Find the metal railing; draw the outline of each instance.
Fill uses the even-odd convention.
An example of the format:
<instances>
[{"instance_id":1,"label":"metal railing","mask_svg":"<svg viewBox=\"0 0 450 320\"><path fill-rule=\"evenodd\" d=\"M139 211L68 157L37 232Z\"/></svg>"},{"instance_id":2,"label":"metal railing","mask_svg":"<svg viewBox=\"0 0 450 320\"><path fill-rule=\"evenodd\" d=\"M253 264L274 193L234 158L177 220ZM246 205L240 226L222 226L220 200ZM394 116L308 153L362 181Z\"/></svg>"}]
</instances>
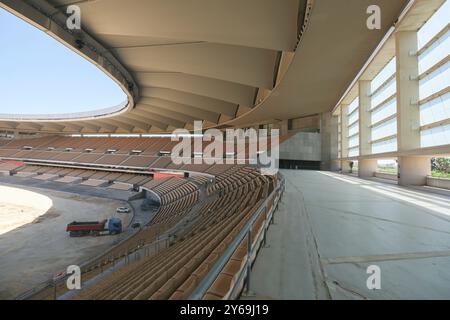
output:
<instances>
[{"instance_id":1,"label":"metal railing","mask_svg":"<svg viewBox=\"0 0 450 320\"><path fill-rule=\"evenodd\" d=\"M278 209L278 204L285 190L285 180L280 176L279 184L258 208L244 227L228 247L206 276L205 276L189 298L191 300L200 300L212 285L231 258L236 250L246 238L247 240L247 253L244 265L237 275L237 279L230 289L227 295L229 299L237 299L244 280L245 282L246 291L250 293L251 283L251 270L252 264L260 247L261 243L265 244L266 240L266 232L270 224L273 223L274 213ZM253 239L252 231L256 222L261 216L261 214L265 214L265 219L263 225L254 242Z\"/></svg>"},{"instance_id":2,"label":"metal railing","mask_svg":"<svg viewBox=\"0 0 450 320\"><path fill-rule=\"evenodd\" d=\"M139 261L143 258L155 255L169 246L170 239L166 236L163 236L150 243L146 244L142 241L142 243L132 250L128 251L124 256L115 256L111 255L103 260L98 262L93 265L96 269L99 269L100 273L94 277L94 282L90 279L83 283L83 290L100 280L105 276L133 262ZM50 279L32 289L21 294L14 299L19 300L25 300L30 299L34 296L47 290L53 290L53 300L58 300L57 288L66 281L70 275L65 274L57 279ZM99 258L95 258L84 263L80 267L82 276L93 270L91 262ZM68 294L73 295L79 293L79 291L72 294L69 291L61 295L64 296ZM110 266L105 268L106 264ZM89 286L85 286L88 282Z\"/></svg>"}]
</instances>

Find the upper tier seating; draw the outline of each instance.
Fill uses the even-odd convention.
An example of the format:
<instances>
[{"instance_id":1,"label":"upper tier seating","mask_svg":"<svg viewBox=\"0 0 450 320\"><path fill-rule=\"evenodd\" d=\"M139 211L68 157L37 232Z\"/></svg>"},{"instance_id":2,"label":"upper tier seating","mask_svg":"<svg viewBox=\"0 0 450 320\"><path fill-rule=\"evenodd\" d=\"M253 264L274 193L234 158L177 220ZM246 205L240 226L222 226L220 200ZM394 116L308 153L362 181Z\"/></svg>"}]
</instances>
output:
<instances>
[{"instance_id":1,"label":"upper tier seating","mask_svg":"<svg viewBox=\"0 0 450 320\"><path fill-rule=\"evenodd\" d=\"M78 137L53 136L49 137L31 138L8 141L0 147L0 158L18 160L77 163L84 164L94 164L102 166L117 166L141 168L152 168L207 172L214 175L218 174L227 169L230 165L225 165L189 164L174 164L169 156L161 156L163 153L167 155L178 142L167 138L134 138L104 137ZM248 149L244 160L248 163ZM285 137L279 138L284 142Z\"/></svg>"}]
</instances>

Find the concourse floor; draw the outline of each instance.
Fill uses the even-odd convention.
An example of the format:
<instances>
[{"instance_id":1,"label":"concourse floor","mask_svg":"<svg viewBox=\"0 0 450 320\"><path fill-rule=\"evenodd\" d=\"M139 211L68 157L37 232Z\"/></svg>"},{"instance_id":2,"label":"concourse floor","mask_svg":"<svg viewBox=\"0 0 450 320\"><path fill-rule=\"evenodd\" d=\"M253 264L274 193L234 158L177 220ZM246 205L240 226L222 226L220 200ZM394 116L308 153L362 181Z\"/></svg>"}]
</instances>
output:
<instances>
[{"instance_id":1,"label":"concourse floor","mask_svg":"<svg viewBox=\"0 0 450 320\"><path fill-rule=\"evenodd\" d=\"M261 249L252 270L251 290L257 298L274 299L450 299L450 197L444 194L431 193L424 188L407 188L374 180L366 180L330 172L282 170L286 183L286 190L273 224L268 230L266 247ZM368 289L368 266L378 266L380 273L380 289Z\"/></svg>"}]
</instances>

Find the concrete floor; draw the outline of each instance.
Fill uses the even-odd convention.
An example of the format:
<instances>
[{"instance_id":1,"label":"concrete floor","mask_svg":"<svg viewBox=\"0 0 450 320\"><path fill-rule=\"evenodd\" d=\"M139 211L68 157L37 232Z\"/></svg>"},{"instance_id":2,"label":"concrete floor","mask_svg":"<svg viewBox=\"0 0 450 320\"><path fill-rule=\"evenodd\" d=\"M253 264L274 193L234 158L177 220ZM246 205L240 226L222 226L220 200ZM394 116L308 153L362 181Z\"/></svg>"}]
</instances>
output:
<instances>
[{"instance_id":1,"label":"concrete floor","mask_svg":"<svg viewBox=\"0 0 450 320\"><path fill-rule=\"evenodd\" d=\"M281 170L287 181L284 197L275 216L275 224L268 229L267 247L261 249L253 268L251 289L259 298L282 299L450 299L450 196L427 192L427 188L406 188L374 180L363 180L355 177L326 172ZM366 268L371 265L377 265L381 271L381 290L367 289L366 282L369 276Z\"/></svg>"}]
</instances>

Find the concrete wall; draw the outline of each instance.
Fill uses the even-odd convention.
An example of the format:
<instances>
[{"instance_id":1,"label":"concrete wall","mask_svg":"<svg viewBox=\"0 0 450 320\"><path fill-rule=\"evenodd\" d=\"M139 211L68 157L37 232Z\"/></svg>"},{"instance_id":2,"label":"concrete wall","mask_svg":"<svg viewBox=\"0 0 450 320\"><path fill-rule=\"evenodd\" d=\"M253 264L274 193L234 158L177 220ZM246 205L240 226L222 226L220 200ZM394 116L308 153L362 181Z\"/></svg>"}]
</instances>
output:
<instances>
[{"instance_id":1,"label":"concrete wall","mask_svg":"<svg viewBox=\"0 0 450 320\"><path fill-rule=\"evenodd\" d=\"M321 119L320 115L314 115L314 116L298 118L296 119L292 119L292 128L289 130L296 131L294 130L308 131L310 132L316 130L320 128L320 123Z\"/></svg>"},{"instance_id":2,"label":"concrete wall","mask_svg":"<svg viewBox=\"0 0 450 320\"><path fill-rule=\"evenodd\" d=\"M449 189L450 191L450 179L427 176L427 185L430 186L440 188Z\"/></svg>"},{"instance_id":3,"label":"concrete wall","mask_svg":"<svg viewBox=\"0 0 450 320\"><path fill-rule=\"evenodd\" d=\"M386 173L376 172L375 175L375 177L383 179L393 180L397 181L398 179L397 174L391 173Z\"/></svg>"},{"instance_id":4,"label":"concrete wall","mask_svg":"<svg viewBox=\"0 0 450 320\"><path fill-rule=\"evenodd\" d=\"M317 116L320 121L320 133L316 132L299 132L285 142L280 147L280 159L288 160L321 161L321 170L339 170L339 164L335 161L338 157L338 118L333 116L329 113L323 113Z\"/></svg>"},{"instance_id":5,"label":"concrete wall","mask_svg":"<svg viewBox=\"0 0 450 320\"><path fill-rule=\"evenodd\" d=\"M322 136L321 155L321 170L333 170L337 171L340 167L333 164L331 161L338 158L338 118L331 115L331 113L322 113L320 116L320 132Z\"/></svg>"},{"instance_id":6,"label":"concrete wall","mask_svg":"<svg viewBox=\"0 0 450 320\"><path fill-rule=\"evenodd\" d=\"M294 160L317 161L322 161L322 135L318 133L301 132L296 134L292 137L280 145L280 159L287 160Z\"/></svg>"},{"instance_id":7,"label":"concrete wall","mask_svg":"<svg viewBox=\"0 0 450 320\"><path fill-rule=\"evenodd\" d=\"M421 186L426 185L427 177L431 175L431 157L427 156L400 156L398 159L399 185L407 186L412 185Z\"/></svg>"},{"instance_id":8,"label":"concrete wall","mask_svg":"<svg viewBox=\"0 0 450 320\"><path fill-rule=\"evenodd\" d=\"M377 170L378 163L376 159L362 159L358 161L358 176L362 178L369 177L373 177Z\"/></svg>"},{"instance_id":9,"label":"concrete wall","mask_svg":"<svg viewBox=\"0 0 450 320\"><path fill-rule=\"evenodd\" d=\"M450 179L446 178L440 178L428 176L426 179L426 185L433 187L439 188L448 189L450 190ZM397 181L398 180L397 175L398 174L376 172L374 177L391 180Z\"/></svg>"}]
</instances>

